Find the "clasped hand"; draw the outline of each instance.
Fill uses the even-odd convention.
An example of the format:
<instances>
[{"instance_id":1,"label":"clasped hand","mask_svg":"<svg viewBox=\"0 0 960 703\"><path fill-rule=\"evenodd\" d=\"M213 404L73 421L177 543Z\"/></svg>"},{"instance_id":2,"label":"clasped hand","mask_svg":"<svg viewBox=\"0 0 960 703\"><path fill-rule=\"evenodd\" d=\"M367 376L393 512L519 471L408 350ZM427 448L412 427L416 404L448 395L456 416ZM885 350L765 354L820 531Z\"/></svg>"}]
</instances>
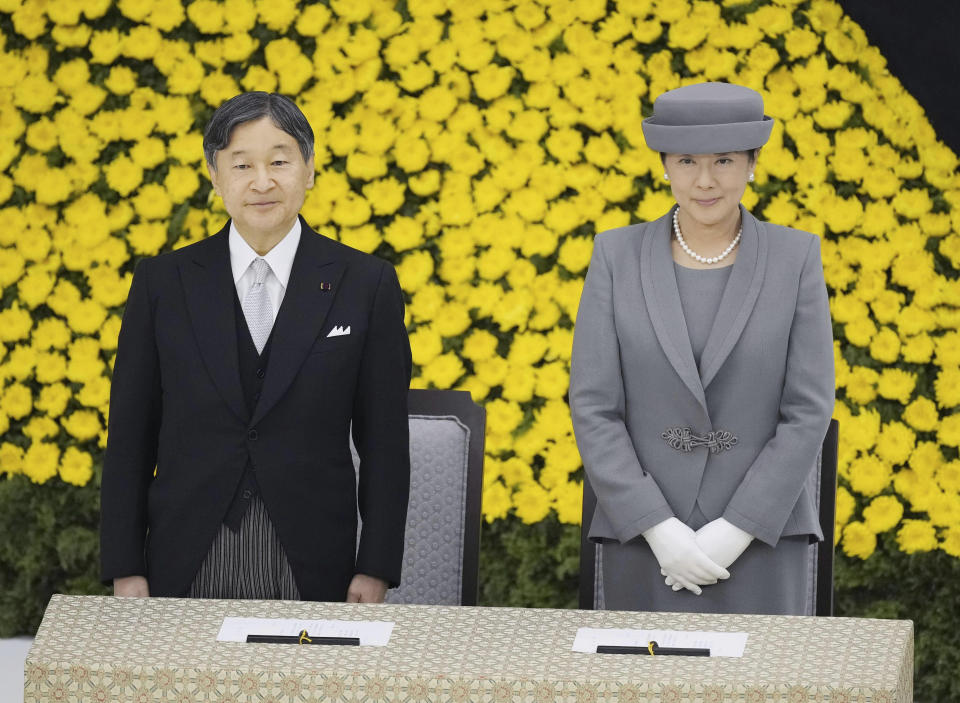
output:
<instances>
[{"instance_id":1,"label":"clasped hand","mask_svg":"<svg viewBox=\"0 0 960 703\"><path fill-rule=\"evenodd\" d=\"M742 553L754 538L721 517L707 524L695 532L675 516L658 524L643 533L661 567L661 574L666 577L665 583L676 591L685 588L699 596L702 591L701 586L714 584L730 575L727 569Z\"/></svg>"}]
</instances>

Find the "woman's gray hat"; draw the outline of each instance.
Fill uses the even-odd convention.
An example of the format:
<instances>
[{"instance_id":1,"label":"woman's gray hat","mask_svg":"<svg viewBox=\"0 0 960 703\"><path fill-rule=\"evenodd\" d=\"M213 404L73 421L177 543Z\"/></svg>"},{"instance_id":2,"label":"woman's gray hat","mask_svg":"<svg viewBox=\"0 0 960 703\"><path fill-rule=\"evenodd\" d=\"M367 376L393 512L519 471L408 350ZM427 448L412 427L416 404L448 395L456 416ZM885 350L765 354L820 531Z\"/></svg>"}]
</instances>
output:
<instances>
[{"instance_id":1,"label":"woman's gray hat","mask_svg":"<svg viewBox=\"0 0 960 703\"><path fill-rule=\"evenodd\" d=\"M769 138L774 120L763 113L763 97L756 91L746 87L728 83L708 82L685 86L661 94L654 102L654 114L641 123L648 147L662 153L722 153L750 150L763 146Z\"/></svg>"}]
</instances>

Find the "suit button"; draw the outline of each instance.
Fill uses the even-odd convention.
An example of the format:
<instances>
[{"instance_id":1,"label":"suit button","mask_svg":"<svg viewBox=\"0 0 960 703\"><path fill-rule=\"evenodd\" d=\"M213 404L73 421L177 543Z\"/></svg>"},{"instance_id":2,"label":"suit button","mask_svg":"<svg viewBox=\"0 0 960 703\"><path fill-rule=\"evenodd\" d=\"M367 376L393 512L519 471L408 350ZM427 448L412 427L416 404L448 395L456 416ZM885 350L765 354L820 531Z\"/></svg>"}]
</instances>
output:
<instances>
[{"instance_id":1,"label":"suit button","mask_svg":"<svg viewBox=\"0 0 960 703\"><path fill-rule=\"evenodd\" d=\"M249 499L252 497L252 493L249 489L245 489L242 494L243 499Z\"/></svg>"},{"instance_id":2,"label":"suit button","mask_svg":"<svg viewBox=\"0 0 960 703\"><path fill-rule=\"evenodd\" d=\"M258 378L263 378L265 375L265 371L263 368L259 368L258 370L257 368L256 374Z\"/></svg>"},{"instance_id":3,"label":"suit button","mask_svg":"<svg viewBox=\"0 0 960 703\"><path fill-rule=\"evenodd\" d=\"M256 441L258 438L258 434L256 430L252 429L248 431L248 439L252 441Z\"/></svg>"}]
</instances>

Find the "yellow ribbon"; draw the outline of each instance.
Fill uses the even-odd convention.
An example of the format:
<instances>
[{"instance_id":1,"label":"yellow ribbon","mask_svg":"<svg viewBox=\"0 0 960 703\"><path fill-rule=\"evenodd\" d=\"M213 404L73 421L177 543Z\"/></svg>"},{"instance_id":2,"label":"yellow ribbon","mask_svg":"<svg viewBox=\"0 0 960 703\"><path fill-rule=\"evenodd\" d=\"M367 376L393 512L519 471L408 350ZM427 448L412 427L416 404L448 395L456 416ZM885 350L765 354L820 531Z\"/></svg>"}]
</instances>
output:
<instances>
[{"instance_id":1,"label":"yellow ribbon","mask_svg":"<svg viewBox=\"0 0 960 703\"><path fill-rule=\"evenodd\" d=\"M306 630L302 630L300 634L299 644L303 644L305 642L312 642L312 638L311 640L307 635L307 631Z\"/></svg>"},{"instance_id":2,"label":"yellow ribbon","mask_svg":"<svg viewBox=\"0 0 960 703\"><path fill-rule=\"evenodd\" d=\"M655 656L654 647L656 646L656 642L651 640L648 644L648 649L649 653L651 656Z\"/></svg>"}]
</instances>

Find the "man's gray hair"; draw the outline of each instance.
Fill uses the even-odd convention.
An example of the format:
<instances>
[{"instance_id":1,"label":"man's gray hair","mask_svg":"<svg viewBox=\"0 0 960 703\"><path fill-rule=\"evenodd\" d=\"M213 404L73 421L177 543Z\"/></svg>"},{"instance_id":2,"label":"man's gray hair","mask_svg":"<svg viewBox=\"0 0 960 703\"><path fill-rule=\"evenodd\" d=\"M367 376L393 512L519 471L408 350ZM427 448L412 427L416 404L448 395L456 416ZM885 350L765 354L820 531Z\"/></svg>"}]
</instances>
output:
<instances>
[{"instance_id":1,"label":"man's gray hair","mask_svg":"<svg viewBox=\"0 0 960 703\"><path fill-rule=\"evenodd\" d=\"M314 133L305 116L292 100L280 94L260 91L252 91L237 95L223 103L213 114L204 132L203 147L205 158L212 169L216 171L216 152L226 148L230 140L234 128L245 123L269 117L276 127L287 133L295 139L305 162L314 154Z\"/></svg>"}]
</instances>

